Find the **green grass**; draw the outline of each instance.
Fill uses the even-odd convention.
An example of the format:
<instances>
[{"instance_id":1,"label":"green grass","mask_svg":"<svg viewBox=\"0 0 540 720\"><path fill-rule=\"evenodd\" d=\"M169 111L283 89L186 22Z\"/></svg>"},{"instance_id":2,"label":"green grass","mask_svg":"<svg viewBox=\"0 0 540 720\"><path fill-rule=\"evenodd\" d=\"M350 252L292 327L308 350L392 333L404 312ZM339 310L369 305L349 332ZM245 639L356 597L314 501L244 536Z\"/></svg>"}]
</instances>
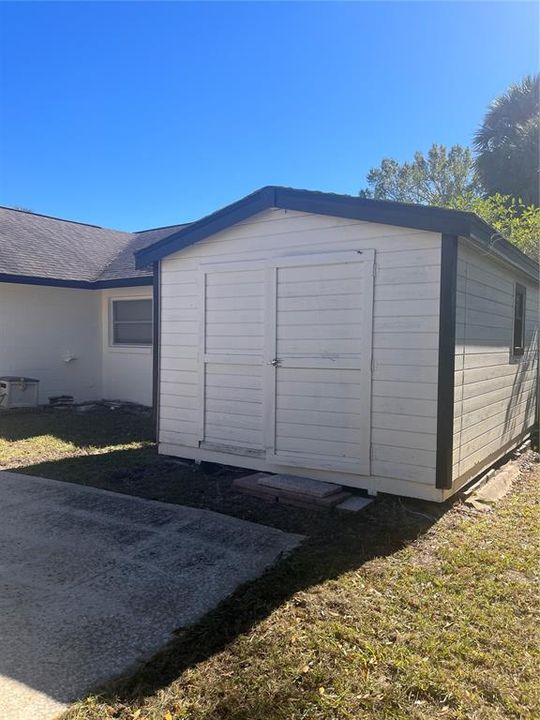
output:
<instances>
[{"instance_id":1,"label":"green grass","mask_svg":"<svg viewBox=\"0 0 540 720\"><path fill-rule=\"evenodd\" d=\"M78 481L224 511L309 535L302 546L258 580L241 588L192 628L180 628L174 641L132 676L118 680L69 709L64 720L307 720L430 720L447 717L456 720L532 720L540 717L540 622L540 466L526 468L510 494L489 513L477 513L458 502L444 506L383 497L366 512L354 517L274 507L234 493L229 472L209 467L178 466L158 458L150 442L148 419L103 416L98 425L93 417L60 418L55 415L1 417L0 463L25 462L21 470L74 481L73 470L78 469Z\"/></svg>"},{"instance_id":2,"label":"green grass","mask_svg":"<svg viewBox=\"0 0 540 720\"><path fill-rule=\"evenodd\" d=\"M135 450L152 447L152 427L148 416L134 415L104 409L90 414L79 414L71 410L60 410L45 409L35 412L13 412L0 414L0 469L32 466L37 462L44 463L92 455L106 455L112 452ZM54 465L50 464L53 472Z\"/></svg>"}]
</instances>

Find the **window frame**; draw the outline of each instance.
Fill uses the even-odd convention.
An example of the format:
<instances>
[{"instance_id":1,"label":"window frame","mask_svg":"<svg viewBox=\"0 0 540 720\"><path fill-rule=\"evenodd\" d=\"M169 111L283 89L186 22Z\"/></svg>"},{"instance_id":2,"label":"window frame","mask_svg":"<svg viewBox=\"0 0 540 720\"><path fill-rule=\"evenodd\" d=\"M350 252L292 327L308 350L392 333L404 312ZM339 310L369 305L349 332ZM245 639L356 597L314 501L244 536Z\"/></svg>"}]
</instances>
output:
<instances>
[{"instance_id":1,"label":"window frame","mask_svg":"<svg viewBox=\"0 0 540 720\"><path fill-rule=\"evenodd\" d=\"M153 298L146 296L132 296L128 297L110 297L108 307L109 347L119 350L131 348L141 350L151 350L153 343ZM121 302L131 302L133 301L146 301L150 303L151 312L150 315L150 320L146 321L139 320L135 321L114 321L114 303ZM149 323L151 330L151 337L150 342L121 342L115 341L115 324L131 324Z\"/></svg>"},{"instance_id":2,"label":"window frame","mask_svg":"<svg viewBox=\"0 0 540 720\"><path fill-rule=\"evenodd\" d=\"M513 310L512 337L511 355L516 358L524 355L525 347L525 331L526 309L526 303L527 287L519 283L515 283ZM518 310L518 297L522 297L521 318L518 318L517 312ZM520 337L516 340L517 322L521 322Z\"/></svg>"}]
</instances>

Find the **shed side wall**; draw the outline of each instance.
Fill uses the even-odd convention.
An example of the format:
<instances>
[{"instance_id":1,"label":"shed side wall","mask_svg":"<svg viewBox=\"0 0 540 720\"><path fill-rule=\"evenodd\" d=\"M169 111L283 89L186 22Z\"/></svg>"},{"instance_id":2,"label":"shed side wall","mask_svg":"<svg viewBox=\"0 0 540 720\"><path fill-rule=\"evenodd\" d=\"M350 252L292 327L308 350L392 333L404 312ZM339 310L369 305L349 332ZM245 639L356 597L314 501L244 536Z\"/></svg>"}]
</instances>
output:
<instances>
[{"instance_id":1,"label":"shed side wall","mask_svg":"<svg viewBox=\"0 0 540 720\"><path fill-rule=\"evenodd\" d=\"M374 299L372 407L372 477L386 480L373 486L392 491L392 478L400 483L400 492L407 494L407 484L422 486L426 491L414 490L410 494L438 497L435 487L438 328L441 239L439 234L371 223L273 208L162 260L162 322L160 376L160 442L162 451L187 456L187 448L198 448L190 455L200 457L201 362L199 349L202 317L199 264L265 259L287 255L368 248L376 250L376 271ZM236 308L236 313L253 312L261 301L256 279L245 273L231 290L231 300L224 299L223 310ZM229 337L243 348L250 339L238 324L236 340L231 329ZM232 414L221 419L232 432L234 421ZM366 487L365 481L358 481L360 487ZM252 309L250 298L257 304Z\"/></svg>"},{"instance_id":2,"label":"shed side wall","mask_svg":"<svg viewBox=\"0 0 540 720\"><path fill-rule=\"evenodd\" d=\"M529 279L477 250L465 241L460 240L458 250L454 427L453 462L454 491L477 467L480 472L483 461L507 443L517 438L534 423L536 404L536 387L538 352L538 287ZM527 287L526 308L525 351L522 357L512 357L514 298L516 281Z\"/></svg>"}]
</instances>

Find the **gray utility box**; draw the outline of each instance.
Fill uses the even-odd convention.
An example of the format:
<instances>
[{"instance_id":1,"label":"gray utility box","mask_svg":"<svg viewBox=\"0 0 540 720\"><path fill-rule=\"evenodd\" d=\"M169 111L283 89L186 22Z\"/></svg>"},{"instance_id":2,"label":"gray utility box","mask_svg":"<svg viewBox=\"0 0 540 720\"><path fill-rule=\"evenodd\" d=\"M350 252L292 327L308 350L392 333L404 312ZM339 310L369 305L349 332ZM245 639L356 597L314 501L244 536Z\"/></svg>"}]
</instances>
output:
<instances>
[{"instance_id":1,"label":"gray utility box","mask_svg":"<svg viewBox=\"0 0 540 720\"><path fill-rule=\"evenodd\" d=\"M0 379L0 409L6 409L28 407L36 407L38 404L39 380L33 378L12 376L2 376Z\"/></svg>"}]
</instances>

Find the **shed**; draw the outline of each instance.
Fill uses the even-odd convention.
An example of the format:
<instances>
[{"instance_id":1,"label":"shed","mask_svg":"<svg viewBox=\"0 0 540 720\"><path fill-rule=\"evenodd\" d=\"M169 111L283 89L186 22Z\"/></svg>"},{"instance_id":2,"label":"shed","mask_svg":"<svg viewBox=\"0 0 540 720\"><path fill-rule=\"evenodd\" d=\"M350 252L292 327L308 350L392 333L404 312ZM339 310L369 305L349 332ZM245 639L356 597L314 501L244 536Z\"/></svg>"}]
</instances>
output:
<instances>
[{"instance_id":1,"label":"shed","mask_svg":"<svg viewBox=\"0 0 540 720\"><path fill-rule=\"evenodd\" d=\"M137 267L154 263L154 382L159 448L163 454L333 481L352 487L442 501L527 437L535 423L538 343L538 265L472 213L277 187L266 187L136 253Z\"/></svg>"}]
</instances>

